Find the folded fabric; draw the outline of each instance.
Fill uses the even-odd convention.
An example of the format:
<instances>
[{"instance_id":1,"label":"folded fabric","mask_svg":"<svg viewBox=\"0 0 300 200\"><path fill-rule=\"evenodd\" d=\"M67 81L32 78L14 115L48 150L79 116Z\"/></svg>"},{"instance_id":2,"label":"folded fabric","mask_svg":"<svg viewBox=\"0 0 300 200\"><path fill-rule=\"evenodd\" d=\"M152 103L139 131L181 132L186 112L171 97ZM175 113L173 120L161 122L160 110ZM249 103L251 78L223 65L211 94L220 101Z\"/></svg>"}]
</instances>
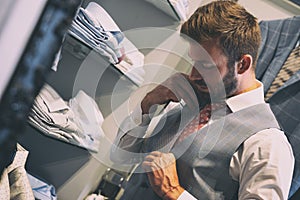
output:
<instances>
[{"instance_id":1,"label":"folded fabric","mask_svg":"<svg viewBox=\"0 0 300 200\"><path fill-rule=\"evenodd\" d=\"M189 3L188 0L170 0L170 2L174 9L178 15L181 21L182 20L184 21L188 19L187 18Z\"/></svg>"},{"instance_id":2,"label":"folded fabric","mask_svg":"<svg viewBox=\"0 0 300 200\"><path fill-rule=\"evenodd\" d=\"M101 38L95 38L95 36L85 28L83 28L75 21L73 21L72 25L69 30L69 33L73 36L89 46L95 51L108 58L111 63L117 63L118 61L117 53L120 57L121 55L119 48L120 47L115 47L111 48L113 41L110 45L110 46L106 43L109 43L108 38L106 39L101 40ZM117 39L111 38L109 39L112 41Z\"/></svg>"},{"instance_id":3,"label":"folded fabric","mask_svg":"<svg viewBox=\"0 0 300 200\"><path fill-rule=\"evenodd\" d=\"M101 6L94 2L90 2L86 8L79 8L78 12L70 27L68 32L73 36L80 40L104 56L108 58L111 63L116 64L121 60L122 56L122 47L121 43L124 38L124 34L120 30L113 20L109 15Z\"/></svg>"},{"instance_id":4,"label":"folded fabric","mask_svg":"<svg viewBox=\"0 0 300 200\"><path fill-rule=\"evenodd\" d=\"M123 42L124 44L124 53L125 55L123 59L120 63L116 64L115 66L130 79L138 85L142 84L144 80L145 71L143 67L144 65L144 56L126 37Z\"/></svg>"},{"instance_id":5,"label":"folded fabric","mask_svg":"<svg viewBox=\"0 0 300 200\"><path fill-rule=\"evenodd\" d=\"M92 19L95 25L96 24L103 26L104 29L107 30L115 32L117 32L121 30L112 18L106 11L105 9L98 4L94 2L90 2L85 9L89 16L92 16L91 20Z\"/></svg>"},{"instance_id":6,"label":"folded fabric","mask_svg":"<svg viewBox=\"0 0 300 200\"><path fill-rule=\"evenodd\" d=\"M77 95L66 103L50 85L46 84L45 85L36 98L33 104L29 117L29 123L41 131L48 136L82 147L92 151L97 152L99 147L100 139L104 134L101 126L104 119L97 105L92 98L82 91L79 91Z\"/></svg>"},{"instance_id":7,"label":"folded fabric","mask_svg":"<svg viewBox=\"0 0 300 200\"><path fill-rule=\"evenodd\" d=\"M108 199L103 196L99 194L100 195L95 194L91 194L87 196L84 200L103 200Z\"/></svg>"},{"instance_id":8,"label":"folded fabric","mask_svg":"<svg viewBox=\"0 0 300 200\"><path fill-rule=\"evenodd\" d=\"M138 50L124 35L121 31L118 26L111 17L101 6L94 2L90 2L85 9L83 8L79 8L78 12L69 29L68 32L71 35L93 49L93 50L107 58L113 64L123 73L136 84L139 85L143 82L144 78L144 71L143 67L144 63L144 55L138 51Z\"/></svg>"},{"instance_id":9,"label":"folded fabric","mask_svg":"<svg viewBox=\"0 0 300 200\"><path fill-rule=\"evenodd\" d=\"M119 60L116 55L116 54L112 52L107 45L103 44L98 44L100 45L94 44L92 43L94 43L92 39L89 39L89 36L85 36L85 33L83 33L77 30L72 30L72 28L70 28L68 32L69 32L70 36L71 35L77 39L90 47L95 51L108 59L110 63L114 64L119 62Z\"/></svg>"},{"instance_id":10,"label":"folded fabric","mask_svg":"<svg viewBox=\"0 0 300 200\"><path fill-rule=\"evenodd\" d=\"M47 183L33 176L28 173L27 172L27 176L30 184L32 188L33 194L35 198L35 199L42 200L56 200L57 198L54 186Z\"/></svg>"},{"instance_id":11,"label":"folded fabric","mask_svg":"<svg viewBox=\"0 0 300 200\"><path fill-rule=\"evenodd\" d=\"M101 25L97 26L95 26L91 24L91 20L89 16L83 8L80 8L78 15L74 22L75 23L83 30L87 33L87 36L91 36L90 37L98 46L99 44L102 49L103 45L107 45L112 51L116 53L117 57L121 57L120 47L119 45L122 41L124 37L122 33L119 31L115 31L112 33L109 31L105 31Z\"/></svg>"},{"instance_id":12,"label":"folded fabric","mask_svg":"<svg viewBox=\"0 0 300 200\"><path fill-rule=\"evenodd\" d=\"M189 3L189 1L187 0L145 0L148 2L152 4L156 7L164 12L171 17L176 20L181 20L185 21L187 18Z\"/></svg>"}]
</instances>

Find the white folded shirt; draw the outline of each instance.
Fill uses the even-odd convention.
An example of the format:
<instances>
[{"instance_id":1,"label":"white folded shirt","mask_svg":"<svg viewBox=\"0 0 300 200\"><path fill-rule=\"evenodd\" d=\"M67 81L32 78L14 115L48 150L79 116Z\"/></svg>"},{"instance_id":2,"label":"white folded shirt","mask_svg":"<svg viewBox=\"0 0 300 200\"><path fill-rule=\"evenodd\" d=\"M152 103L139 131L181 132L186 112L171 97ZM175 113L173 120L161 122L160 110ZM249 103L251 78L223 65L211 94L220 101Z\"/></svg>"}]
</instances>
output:
<instances>
[{"instance_id":1,"label":"white folded shirt","mask_svg":"<svg viewBox=\"0 0 300 200\"><path fill-rule=\"evenodd\" d=\"M46 84L38 95L35 100L29 117L29 121L32 125L40 130L47 135L66 142L97 152L99 148L100 139L104 136L102 128L103 116L94 100L81 90L75 97L66 102L60 97L52 87Z\"/></svg>"}]
</instances>

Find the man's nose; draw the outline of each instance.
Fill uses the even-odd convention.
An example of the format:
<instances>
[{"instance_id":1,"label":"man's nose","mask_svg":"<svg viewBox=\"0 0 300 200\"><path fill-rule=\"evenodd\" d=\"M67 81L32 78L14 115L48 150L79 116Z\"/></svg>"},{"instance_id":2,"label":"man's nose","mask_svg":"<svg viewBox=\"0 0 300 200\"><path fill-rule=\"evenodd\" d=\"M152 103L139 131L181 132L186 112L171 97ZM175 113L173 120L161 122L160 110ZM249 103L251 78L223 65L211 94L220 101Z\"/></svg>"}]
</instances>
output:
<instances>
[{"instance_id":1,"label":"man's nose","mask_svg":"<svg viewBox=\"0 0 300 200\"><path fill-rule=\"evenodd\" d=\"M202 80L203 78L199 71L194 67L193 67L190 75L190 79L194 81L197 80Z\"/></svg>"}]
</instances>

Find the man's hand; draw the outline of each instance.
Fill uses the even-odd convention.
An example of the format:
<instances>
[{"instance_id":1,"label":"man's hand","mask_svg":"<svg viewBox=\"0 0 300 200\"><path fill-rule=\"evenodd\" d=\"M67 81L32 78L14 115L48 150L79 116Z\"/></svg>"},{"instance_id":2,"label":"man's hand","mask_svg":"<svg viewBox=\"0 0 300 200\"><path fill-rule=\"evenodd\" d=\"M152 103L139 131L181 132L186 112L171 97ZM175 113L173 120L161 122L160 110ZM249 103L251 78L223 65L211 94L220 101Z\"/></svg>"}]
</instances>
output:
<instances>
[{"instance_id":1,"label":"man's hand","mask_svg":"<svg viewBox=\"0 0 300 200\"><path fill-rule=\"evenodd\" d=\"M177 199L181 195L184 190L179 184L179 182L176 167L176 161L174 155L171 153L163 153L155 151L146 156L142 165L143 168L147 173L149 181L153 189L158 195L164 199L169 200Z\"/></svg>"},{"instance_id":2,"label":"man's hand","mask_svg":"<svg viewBox=\"0 0 300 200\"><path fill-rule=\"evenodd\" d=\"M198 100L197 95L198 97L197 91L194 89L192 81L189 79L188 75L181 73L176 73L165 81L160 85L159 85L147 94L144 98L141 103L142 113L144 114L148 114L149 110L152 106L166 104L170 102L171 101L175 102L179 102L182 98L184 100L187 105L192 111L197 110L199 109Z\"/></svg>"}]
</instances>

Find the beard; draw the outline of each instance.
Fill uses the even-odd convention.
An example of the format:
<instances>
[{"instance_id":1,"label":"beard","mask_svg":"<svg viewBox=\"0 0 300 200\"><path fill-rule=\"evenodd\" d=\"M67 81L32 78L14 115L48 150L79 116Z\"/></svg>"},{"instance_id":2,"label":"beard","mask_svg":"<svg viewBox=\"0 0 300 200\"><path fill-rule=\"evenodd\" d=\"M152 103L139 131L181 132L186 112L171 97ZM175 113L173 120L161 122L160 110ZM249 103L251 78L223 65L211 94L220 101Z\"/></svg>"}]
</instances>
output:
<instances>
[{"instance_id":1,"label":"beard","mask_svg":"<svg viewBox=\"0 0 300 200\"><path fill-rule=\"evenodd\" d=\"M236 92L237 88L237 79L235 75L235 68L233 67L229 67L229 70L227 74L223 77L221 82L215 86L210 88L209 87L204 80L205 79L195 81L191 81L194 82L191 84L196 94L200 108L209 103L214 102L220 102L225 101L225 99L231 96ZM204 87L209 88L209 90L208 92L205 92L198 89L199 87L206 88Z\"/></svg>"},{"instance_id":2,"label":"beard","mask_svg":"<svg viewBox=\"0 0 300 200\"><path fill-rule=\"evenodd\" d=\"M235 75L235 69L234 67L230 67L228 72L223 79L223 83L225 88L226 98L230 97L231 96L236 92L237 88L237 79Z\"/></svg>"}]
</instances>

